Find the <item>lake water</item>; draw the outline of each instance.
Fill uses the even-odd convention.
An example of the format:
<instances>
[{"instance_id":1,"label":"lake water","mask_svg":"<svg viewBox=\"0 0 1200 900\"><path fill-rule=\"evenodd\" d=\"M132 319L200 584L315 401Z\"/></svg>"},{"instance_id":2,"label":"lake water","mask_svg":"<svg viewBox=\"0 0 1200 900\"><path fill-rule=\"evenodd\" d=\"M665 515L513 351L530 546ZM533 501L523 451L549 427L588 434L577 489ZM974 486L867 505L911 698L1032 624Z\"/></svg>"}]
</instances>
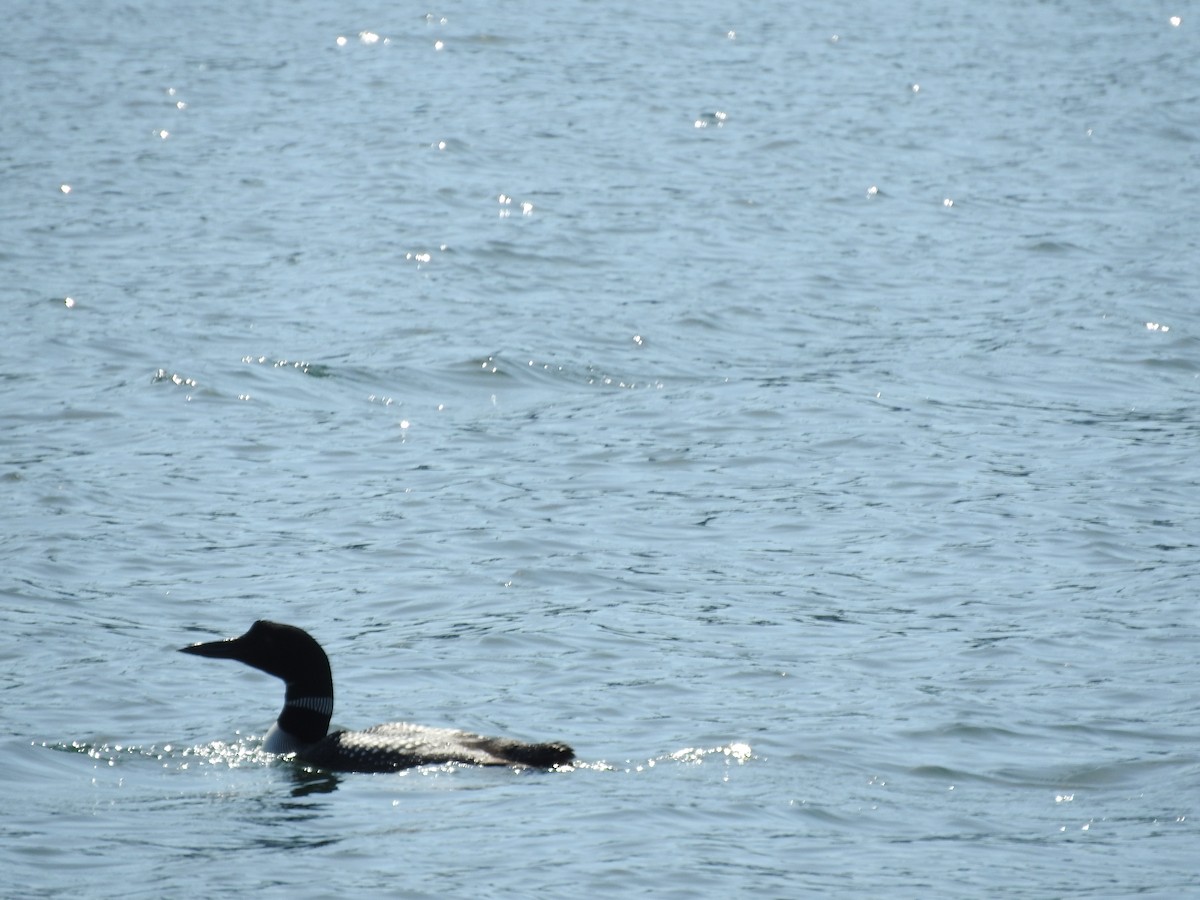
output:
<instances>
[{"instance_id":1,"label":"lake water","mask_svg":"<svg viewBox=\"0 0 1200 900\"><path fill-rule=\"evenodd\" d=\"M0 97L0 497L0 675L4 704L0 858L5 896L544 896L1172 897L1200 892L1200 265L1200 24L1184 3L923 3L451 4L436 9L377 3L50 3L8 9ZM581 765L555 773L433 768L383 776L308 774L255 752L281 701L280 683L248 668L178 655L180 645L241 633L260 616L306 627L329 649L339 690L335 723L357 727L395 719L573 744Z\"/></svg>"}]
</instances>

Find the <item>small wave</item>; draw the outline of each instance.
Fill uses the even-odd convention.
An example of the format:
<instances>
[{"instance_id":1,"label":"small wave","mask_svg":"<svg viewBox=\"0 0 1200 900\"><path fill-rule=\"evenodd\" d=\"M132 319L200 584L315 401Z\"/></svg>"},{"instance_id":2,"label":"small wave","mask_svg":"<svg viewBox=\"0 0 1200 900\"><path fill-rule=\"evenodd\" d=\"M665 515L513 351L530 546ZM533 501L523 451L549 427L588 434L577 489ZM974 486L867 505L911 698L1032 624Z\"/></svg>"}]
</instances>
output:
<instances>
[{"instance_id":1,"label":"small wave","mask_svg":"<svg viewBox=\"0 0 1200 900\"><path fill-rule=\"evenodd\" d=\"M644 389L661 390L665 385L660 378L653 376L622 375L609 372L592 365L572 365L529 358L522 362L515 362L496 355L491 355L476 363L476 371L488 377L499 377L536 385L546 383L564 383L582 386L630 390ZM636 335L634 341L640 344L643 339Z\"/></svg>"},{"instance_id":2,"label":"small wave","mask_svg":"<svg viewBox=\"0 0 1200 900\"><path fill-rule=\"evenodd\" d=\"M169 383L181 388L194 388L198 386L197 380L189 376L186 376L176 372L170 372L161 368L156 370L152 377L152 384Z\"/></svg>"},{"instance_id":3,"label":"small wave","mask_svg":"<svg viewBox=\"0 0 1200 900\"><path fill-rule=\"evenodd\" d=\"M41 742L42 747L53 751L85 755L100 764L112 767L142 761L158 762L162 767L185 770L194 766L206 766L224 768L235 768L270 765L278 758L262 750L260 740L234 742L217 741L197 746L182 746L170 743L142 747L117 743L95 744L81 741L63 742Z\"/></svg>"},{"instance_id":4,"label":"small wave","mask_svg":"<svg viewBox=\"0 0 1200 900\"><path fill-rule=\"evenodd\" d=\"M247 355L243 357L241 361L246 364L268 366L272 369L294 370L302 374L317 378L327 378L332 377L333 371L329 366L301 360L278 359L264 355L256 356Z\"/></svg>"},{"instance_id":5,"label":"small wave","mask_svg":"<svg viewBox=\"0 0 1200 900\"><path fill-rule=\"evenodd\" d=\"M601 761L592 763L577 761L571 765L577 769L600 771L615 771L627 774L638 774L671 764L696 766L709 762L721 762L727 767L744 765L752 760L758 760L749 744L742 742L733 742L727 745L704 748L687 747L637 763L628 760L622 765Z\"/></svg>"}]
</instances>

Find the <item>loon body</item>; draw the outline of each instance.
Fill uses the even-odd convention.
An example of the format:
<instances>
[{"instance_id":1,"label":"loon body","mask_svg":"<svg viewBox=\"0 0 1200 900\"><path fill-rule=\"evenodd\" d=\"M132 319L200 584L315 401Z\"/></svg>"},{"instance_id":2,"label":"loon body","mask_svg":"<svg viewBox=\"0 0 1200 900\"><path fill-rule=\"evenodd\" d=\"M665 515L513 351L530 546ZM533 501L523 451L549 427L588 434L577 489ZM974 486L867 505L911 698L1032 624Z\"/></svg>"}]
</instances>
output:
<instances>
[{"instance_id":1,"label":"loon body","mask_svg":"<svg viewBox=\"0 0 1200 900\"><path fill-rule=\"evenodd\" d=\"M303 763L334 771L373 772L395 771L420 765L453 762L479 765L548 768L569 763L575 758L572 749L563 743L527 743L511 739L486 737L451 729L433 728L401 722L383 724L361 731L328 731L333 709L332 675L327 656L316 640L298 627L259 620L242 637L181 647L181 652L212 658L234 659L282 679L286 684L284 708L265 738L264 750L278 754L293 754Z\"/></svg>"}]
</instances>

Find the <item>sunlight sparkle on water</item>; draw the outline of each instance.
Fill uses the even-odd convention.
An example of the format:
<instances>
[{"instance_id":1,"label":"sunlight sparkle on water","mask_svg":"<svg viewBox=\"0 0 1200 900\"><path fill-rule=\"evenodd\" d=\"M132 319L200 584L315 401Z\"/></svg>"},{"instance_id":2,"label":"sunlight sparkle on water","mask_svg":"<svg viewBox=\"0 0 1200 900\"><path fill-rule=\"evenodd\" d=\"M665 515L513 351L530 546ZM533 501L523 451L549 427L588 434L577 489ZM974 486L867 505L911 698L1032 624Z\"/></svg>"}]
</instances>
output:
<instances>
[{"instance_id":1,"label":"sunlight sparkle on water","mask_svg":"<svg viewBox=\"0 0 1200 900\"><path fill-rule=\"evenodd\" d=\"M752 752L750 745L742 742L735 742L728 745L710 748L684 748L671 754L669 758L680 762L699 763L711 755L721 755L739 764L743 764L751 758ZM655 760L650 760L648 765L653 765Z\"/></svg>"},{"instance_id":2,"label":"sunlight sparkle on water","mask_svg":"<svg viewBox=\"0 0 1200 900\"><path fill-rule=\"evenodd\" d=\"M196 387L198 383L195 379L183 376L177 373L167 373L165 369L160 368L154 373L153 380L156 383L166 381L178 386L191 387Z\"/></svg>"},{"instance_id":3,"label":"sunlight sparkle on water","mask_svg":"<svg viewBox=\"0 0 1200 900\"><path fill-rule=\"evenodd\" d=\"M507 218L511 216L511 207L514 202L514 198L503 193L498 196L498 201L501 207L498 215L502 218ZM525 201L518 203L522 216L531 216L535 206L531 202Z\"/></svg>"},{"instance_id":4,"label":"sunlight sparkle on water","mask_svg":"<svg viewBox=\"0 0 1200 900\"><path fill-rule=\"evenodd\" d=\"M390 45L391 38L382 37L377 33L369 30L365 30L358 33L357 37L360 43L364 45L370 46L378 44L386 45ZM335 42L338 47L345 47L349 42L349 38L344 35L339 35L335 38Z\"/></svg>"}]
</instances>

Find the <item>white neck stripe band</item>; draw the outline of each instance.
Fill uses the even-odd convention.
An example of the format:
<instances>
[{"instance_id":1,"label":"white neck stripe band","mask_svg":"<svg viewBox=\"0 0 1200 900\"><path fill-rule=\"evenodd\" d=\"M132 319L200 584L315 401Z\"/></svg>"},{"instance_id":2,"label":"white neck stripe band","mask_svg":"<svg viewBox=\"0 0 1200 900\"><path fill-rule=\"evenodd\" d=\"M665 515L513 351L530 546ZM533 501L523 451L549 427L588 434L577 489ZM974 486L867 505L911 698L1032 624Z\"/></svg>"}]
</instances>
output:
<instances>
[{"instance_id":1,"label":"white neck stripe band","mask_svg":"<svg viewBox=\"0 0 1200 900\"><path fill-rule=\"evenodd\" d=\"M304 697L287 701L284 708L299 708L325 715L332 715L333 707L333 698L327 697Z\"/></svg>"}]
</instances>

